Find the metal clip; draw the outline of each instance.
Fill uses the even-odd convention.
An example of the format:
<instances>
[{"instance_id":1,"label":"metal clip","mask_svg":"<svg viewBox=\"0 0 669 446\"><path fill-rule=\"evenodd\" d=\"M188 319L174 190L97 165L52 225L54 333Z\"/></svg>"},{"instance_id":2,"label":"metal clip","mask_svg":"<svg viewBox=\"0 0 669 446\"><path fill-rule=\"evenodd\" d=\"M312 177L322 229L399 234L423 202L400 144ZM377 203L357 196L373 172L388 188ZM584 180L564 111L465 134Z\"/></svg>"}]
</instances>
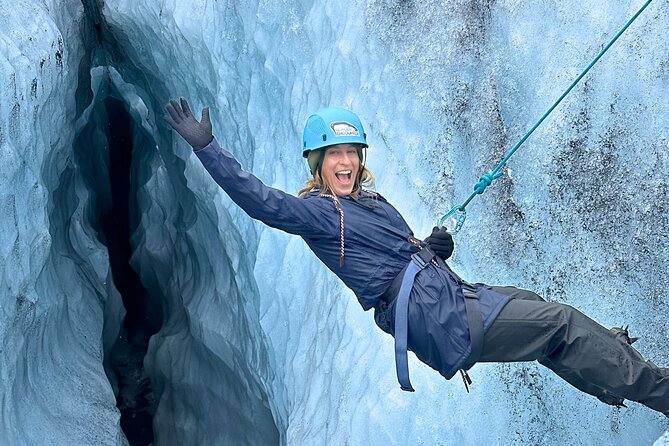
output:
<instances>
[{"instance_id":1,"label":"metal clip","mask_svg":"<svg viewBox=\"0 0 669 446\"><path fill-rule=\"evenodd\" d=\"M421 270L428 266L429 262L424 261L422 257L417 253L415 253L411 255L412 259Z\"/></svg>"},{"instance_id":2,"label":"metal clip","mask_svg":"<svg viewBox=\"0 0 669 446\"><path fill-rule=\"evenodd\" d=\"M466 371L462 369L460 369L460 371L467 393L469 393L469 387L472 383L473 382Z\"/></svg>"}]
</instances>

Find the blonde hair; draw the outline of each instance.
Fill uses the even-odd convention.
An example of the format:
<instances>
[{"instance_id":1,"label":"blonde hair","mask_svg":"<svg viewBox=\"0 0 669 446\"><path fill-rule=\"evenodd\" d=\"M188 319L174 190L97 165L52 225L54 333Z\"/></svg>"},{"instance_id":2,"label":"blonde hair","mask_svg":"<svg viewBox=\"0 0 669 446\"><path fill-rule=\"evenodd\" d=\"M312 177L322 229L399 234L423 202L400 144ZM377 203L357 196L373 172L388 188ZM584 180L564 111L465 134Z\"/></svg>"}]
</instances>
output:
<instances>
[{"instance_id":1,"label":"blonde hair","mask_svg":"<svg viewBox=\"0 0 669 446\"><path fill-rule=\"evenodd\" d=\"M307 181L304 187L298 191L298 197L302 197L304 196L313 190L318 190L320 195L329 194L335 196L331 186L327 184L326 180L320 175L320 161L319 165L313 174ZM375 182L375 178L372 172L363 165L361 159L360 169L358 173L351 193L351 197L358 198L363 187L366 188L374 188Z\"/></svg>"}]
</instances>

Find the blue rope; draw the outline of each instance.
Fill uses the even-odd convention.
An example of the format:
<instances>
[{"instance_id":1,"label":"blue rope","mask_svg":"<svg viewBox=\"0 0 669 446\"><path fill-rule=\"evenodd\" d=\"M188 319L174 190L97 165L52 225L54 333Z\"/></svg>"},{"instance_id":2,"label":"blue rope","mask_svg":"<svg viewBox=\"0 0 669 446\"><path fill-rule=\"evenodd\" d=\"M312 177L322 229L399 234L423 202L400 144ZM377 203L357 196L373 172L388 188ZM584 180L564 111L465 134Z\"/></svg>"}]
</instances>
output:
<instances>
[{"instance_id":1,"label":"blue rope","mask_svg":"<svg viewBox=\"0 0 669 446\"><path fill-rule=\"evenodd\" d=\"M450 218L456 219L456 226L449 231L453 234L459 232L463 225L466 218L466 207L476 195L484 193L487 187L491 185L493 181L503 175L502 168L516 151L529 137L558 105L563 100L585 75L614 43L626 30L653 0L648 0L625 25L598 54L594 59L572 83L566 90L535 124L515 145L506 155L493 171L483 175L474 187L474 191L464 203L453 208L439 220L438 226L443 226L444 222Z\"/></svg>"}]
</instances>

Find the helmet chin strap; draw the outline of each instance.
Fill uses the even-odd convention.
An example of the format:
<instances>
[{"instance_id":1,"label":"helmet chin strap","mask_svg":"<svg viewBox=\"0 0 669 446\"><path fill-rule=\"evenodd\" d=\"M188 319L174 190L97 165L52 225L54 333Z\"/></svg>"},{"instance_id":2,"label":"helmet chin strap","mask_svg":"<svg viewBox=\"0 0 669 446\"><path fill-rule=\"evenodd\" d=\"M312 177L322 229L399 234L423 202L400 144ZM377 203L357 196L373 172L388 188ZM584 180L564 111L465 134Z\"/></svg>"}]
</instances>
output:
<instances>
[{"instance_id":1,"label":"helmet chin strap","mask_svg":"<svg viewBox=\"0 0 669 446\"><path fill-rule=\"evenodd\" d=\"M324 149L318 149L319 154L318 156L318 160L315 171L316 172L322 177L322 168L324 157Z\"/></svg>"},{"instance_id":2,"label":"helmet chin strap","mask_svg":"<svg viewBox=\"0 0 669 446\"><path fill-rule=\"evenodd\" d=\"M358 188L361 189L362 185L361 186L362 176L365 168L366 156L366 151L367 147L362 147L360 150L359 154L360 160L360 165L354 184L354 189Z\"/></svg>"}]
</instances>

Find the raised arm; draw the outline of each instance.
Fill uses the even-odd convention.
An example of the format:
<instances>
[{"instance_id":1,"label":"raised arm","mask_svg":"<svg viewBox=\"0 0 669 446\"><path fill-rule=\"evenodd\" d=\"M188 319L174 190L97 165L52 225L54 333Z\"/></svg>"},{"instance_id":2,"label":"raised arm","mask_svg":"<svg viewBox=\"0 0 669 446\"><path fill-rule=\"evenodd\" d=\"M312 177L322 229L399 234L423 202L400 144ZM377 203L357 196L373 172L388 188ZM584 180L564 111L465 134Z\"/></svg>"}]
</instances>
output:
<instances>
[{"instance_id":1,"label":"raised arm","mask_svg":"<svg viewBox=\"0 0 669 446\"><path fill-rule=\"evenodd\" d=\"M257 219L268 225L287 232L304 236L315 236L324 235L335 231L338 220L338 214L333 206L323 206L324 201L317 199L301 199L275 188L266 186L255 176L242 170L240 165L231 153L221 148L213 137L208 108L202 109L202 118L200 122L195 119L186 100L181 98L181 106L172 99L166 107L168 114L165 119L193 148L195 153L212 177L237 205L241 207L250 217Z\"/></svg>"}]
</instances>

